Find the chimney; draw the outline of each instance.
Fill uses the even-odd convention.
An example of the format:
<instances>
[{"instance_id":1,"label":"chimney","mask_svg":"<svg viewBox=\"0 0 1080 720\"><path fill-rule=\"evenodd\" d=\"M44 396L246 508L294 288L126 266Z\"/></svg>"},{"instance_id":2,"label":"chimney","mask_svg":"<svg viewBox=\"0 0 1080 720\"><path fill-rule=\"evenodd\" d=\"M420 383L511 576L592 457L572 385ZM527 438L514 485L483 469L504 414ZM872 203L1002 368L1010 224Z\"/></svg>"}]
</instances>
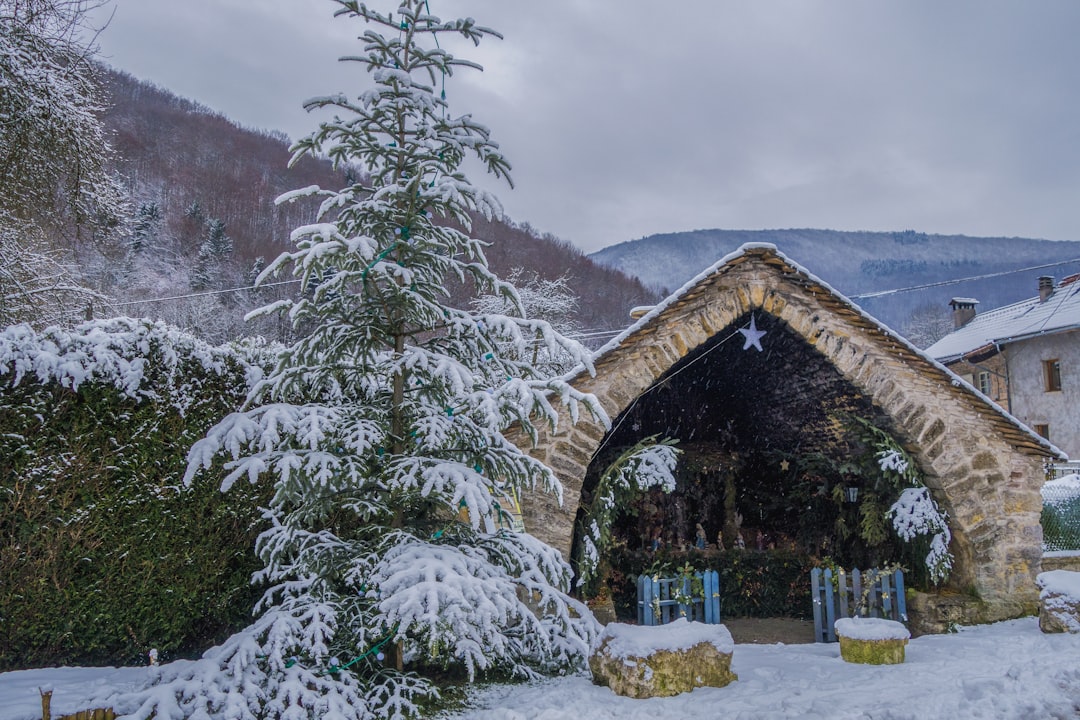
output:
<instances>
[{"instance_id":1,"label":"chimney","mask_svg":"<svg viewBox=\"0 0 1080 720\"><path fill-rule=\"evenodd\" d=\"M1053 277L1047 276L1042 276L1038 278L1038 289L1040 301L1041 303L1046 301L1054 292L1054 281Z\"/></svg>"},{"instance_id":2,"label":"chimney","mask_svg":"<svg viewBox=\"0 0 1080 720\"><path fill-rule=\"evenodd\" d=\"M980 302L972 298L965 298L955 297L950 302L952 310L954 329L958 329L964 326L974 318L976 314L976 310L975 306Z\"/></svg>"}]
</instances>

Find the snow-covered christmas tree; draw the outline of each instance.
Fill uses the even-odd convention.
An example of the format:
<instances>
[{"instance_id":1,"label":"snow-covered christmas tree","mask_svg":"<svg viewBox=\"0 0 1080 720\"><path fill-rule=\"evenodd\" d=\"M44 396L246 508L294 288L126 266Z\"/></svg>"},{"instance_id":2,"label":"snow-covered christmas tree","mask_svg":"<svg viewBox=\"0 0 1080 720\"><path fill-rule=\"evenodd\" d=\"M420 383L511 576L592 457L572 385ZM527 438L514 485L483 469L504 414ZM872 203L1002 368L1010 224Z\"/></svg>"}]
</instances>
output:
<instances>
[{"instance_id":1,"label":"snow-covered christmas tree","mask_svg":"<svg viewBox=\"0 0 1080 720\"><path fill-rule=\"evenodd\" d=\"M284 312L308 334L281 354L276 370L253 391L248 411L228 416L191 450L189 477L223 457L230 471L225 484L270 477L275 493L257 549L266 566L258 578L269 586L254 624L192 665L163 668L156 685L125 701L134 717L323 718L399 717L414 712L417 699L436 691L415 669L452 663L474 674L494 669L521 675L573 666L584 658L596 627L587 609L567 596L570 569L555 550L510 527L509 504L521 487L561 492L553 472L502 437L511 424L533 437L541 424L554 424L563 405L573 419L581 409L603 415L596 402L560 380L543 377L529 362L538 337L552 354L565 353L591 368L587 351L540 321L449 306L446 283L472 283L480 293L498 293L520 308L515 289L488 270L482 242L469 237L470 213L498 213L495 199L472 185L459 168L470 155L500 178L510 169L487 130L470 117L451 114L443 87L455 71L476 66L443 50L440 38L455 36L477 43L498 34L467 19L445 21L429 13L427 0L405 0L386 13L354 0L334 0L338 16L359 23L362 51L351 59L367 69L372 85L357 96L335 95L309 101L309 108L332 109L337 115L295 146L295 156L329 156L351 179L343 189L307 188L280 198L321 197L320 218L292 233L297 248L270 264L260 280L288 270L302 281L299 299L275 303L256 314Z\"/></svg>"}]
</instances>

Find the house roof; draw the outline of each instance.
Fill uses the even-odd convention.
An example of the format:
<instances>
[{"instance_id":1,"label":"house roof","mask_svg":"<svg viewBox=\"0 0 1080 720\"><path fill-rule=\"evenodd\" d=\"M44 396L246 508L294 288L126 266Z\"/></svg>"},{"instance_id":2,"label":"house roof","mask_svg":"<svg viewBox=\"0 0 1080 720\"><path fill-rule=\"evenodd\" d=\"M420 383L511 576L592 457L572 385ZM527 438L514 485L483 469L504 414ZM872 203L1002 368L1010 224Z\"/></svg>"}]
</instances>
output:
<instances>
[{"instance_id":1,"label":"house roof","mask_svg":"<svg viewBox=\"0 0 1080 720\"><path fill-rule=\"evenodd\" d=\"M1076 282L1078 276L1070 276L1064 280L1044 302L1038 296L1013 304L978 314L962 327L947 335L928 347L925 352L932 357L942 362L952 362L973 351L989 346L1002 345L1036 336L1063 332L1080 328L1080 283Z\"/></svg>"},{"instance_id":2,"label":"house roof","mask_svg":"<svg viewBox=\"0 0 1080 720\"><path fill-rule=\"evenodd\" d=\"M731 269L745 262L757 262L769 267L777 274L778 280L805 288L818 298L819 302L851 323L877 334L886 347L901 359L920 367L924 373L937 377L945 388L986 411L988 421L1015 445L1048 456L1066 457L1064 453L935 359L871 316L842 294L768 243L748 243L722 258L699 274L598 350L593 357L596 372L603 372L603 366L620 362L625 354L632 353L638 342L669 323L679 322L684 309L695 299L720 284ZM585 369L580 367L566 376L571 382L585 373Z\"/></svg>"}]
</instances>

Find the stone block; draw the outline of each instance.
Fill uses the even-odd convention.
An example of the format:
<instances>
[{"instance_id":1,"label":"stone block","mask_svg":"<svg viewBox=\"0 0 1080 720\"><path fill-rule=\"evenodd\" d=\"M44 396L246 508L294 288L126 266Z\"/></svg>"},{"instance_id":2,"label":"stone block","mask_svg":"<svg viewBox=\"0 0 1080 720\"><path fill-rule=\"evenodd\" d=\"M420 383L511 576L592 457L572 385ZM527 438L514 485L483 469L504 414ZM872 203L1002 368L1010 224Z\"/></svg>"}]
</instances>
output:
<instances>
[{"instance_id":1,"label":"stone block","mask_svg":"<svg viewBox=\"0 0 1080 720\"><path fill-rule=\"evenodd\" d=\"M842 659L850 663L879 665L904 663L905 658L905 650L910 634L906 627L900 622L879 618L843 618L835 622L835 630L839 640Z\"/></svg>"},{"instance_id":2,"label":"stone block","mask_svg":"<svg viewBox=\"0 0 1080 720\"><path fill-rule=\"evenodd\" d=\"M1039 627L1045 633L1080 633L1080 572L1065 570L1054 570L1038 574L1036 581L1040 594Z\"/></svg>"},{"instance_id":3,"label":"stone block","mask_svg":"<svg viewBox=\"0 0 1080 720\"><path fill-rule=\"evenodd\" d=\"M667 697L687 692L699 687L723 687L736 680L737 676L730 669L734 646L730 633L724 625L708 625L680 619L669 624L657 626L637 626L614 623L606 625L598 646L589 659L594 683L607 686L617 694L634 698Z\"/></svg>"}]
</instances>

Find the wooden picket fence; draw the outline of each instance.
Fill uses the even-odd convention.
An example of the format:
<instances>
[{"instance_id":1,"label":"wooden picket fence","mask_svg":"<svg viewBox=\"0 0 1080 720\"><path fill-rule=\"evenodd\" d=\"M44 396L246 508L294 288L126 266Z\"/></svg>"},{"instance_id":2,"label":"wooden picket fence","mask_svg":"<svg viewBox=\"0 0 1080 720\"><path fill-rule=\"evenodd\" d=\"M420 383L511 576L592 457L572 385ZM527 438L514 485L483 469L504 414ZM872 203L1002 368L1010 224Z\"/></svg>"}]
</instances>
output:
<instances>
[{"instance_id":1,"label":"wooden picket fence","mask_svg":"<svg viewBox=\"0 0 1080 720\"><path fill-rule=\"evenodd\" d=\"M906 623L907 619L903 573L900 569L890 573L883 573L873 569L862 572L855 568L850 573L841 568L835 575L832 569L813 568L811 572L811 579L815 636L816 642L837 642L834 627L836 619L856 616L886 618Z\"/></svg>"},{"instance_id":2,"label":"wooden picket fence","mask_svg":"<svg viewBox=\"0 0 1080 720\"><path fill-rule=\"evenodd\" d=\"M693 577L699 582L703 591L699 597L692 592L694 583L689 577L661 578L645 575L637 578L638 625L663 625L684 616L687 620L718 625L721 621L719 575L717 571L696 572ZM679 602L688 598L690 602Z\"/></svg>"}]
</instances>

